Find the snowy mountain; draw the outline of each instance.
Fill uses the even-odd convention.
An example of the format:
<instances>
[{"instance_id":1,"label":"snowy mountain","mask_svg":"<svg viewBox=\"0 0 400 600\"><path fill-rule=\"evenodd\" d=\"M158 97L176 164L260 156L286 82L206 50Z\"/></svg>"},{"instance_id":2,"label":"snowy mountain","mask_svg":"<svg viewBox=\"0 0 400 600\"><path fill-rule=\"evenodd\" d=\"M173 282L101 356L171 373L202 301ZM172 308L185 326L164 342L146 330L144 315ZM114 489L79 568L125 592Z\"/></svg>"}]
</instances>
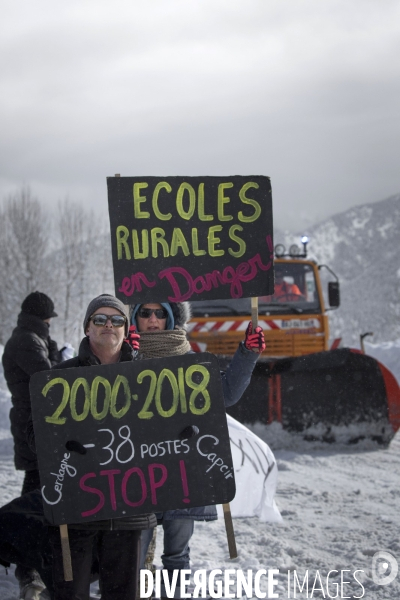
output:
<instances>
[{"instance_id":1,"label":"snowy mountain","mask_svg":"<svg viewBox=\"0 0 400 600\"><path fill-rule=\"evenodd\" d=\"M309 256L316 259L319 264L327 264L339 278L341 289L341 307L336 311L330 312L331 338L342 337L345 344L359 347L359 335L368 331L375 334L367 340L375 343L394 340L400 337L400 193L379 202L358 206L333 216L295 235L287 232L275 231L275 243L282 241L287 247L292 243L299 243L301 235L307 234L311 238L308 246Z\"/></svg>"}]
</instances>

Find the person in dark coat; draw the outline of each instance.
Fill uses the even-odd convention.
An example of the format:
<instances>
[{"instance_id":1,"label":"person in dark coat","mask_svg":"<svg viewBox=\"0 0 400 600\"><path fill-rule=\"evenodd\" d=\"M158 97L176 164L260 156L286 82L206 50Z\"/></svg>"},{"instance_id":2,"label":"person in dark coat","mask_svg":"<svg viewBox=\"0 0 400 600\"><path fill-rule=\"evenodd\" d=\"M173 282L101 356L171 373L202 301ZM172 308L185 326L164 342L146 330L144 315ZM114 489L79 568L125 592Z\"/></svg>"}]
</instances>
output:
<instances>
[{"instance_id":1,"label":"person in dark coat","mask_svg":"<svg viewBox=\"0 0 400 600\"><path fill-rule=\"evenodd\" d=\"M89 598L89 592L93 552L97 553L99 564L99 575L102 600L134 600L138 582L138 576L141 530L155 527L157 522L154 513L128 517L68 525L73 577L73 581L64 581L63 563L59 527L49 527L53 559L53 576L54 600L80 600ZM134 348L138 346L138 335L129 336L131 343L125 341L128 335L129 321L125 306L113 295L103 294L93 299L89 304L84 320L84 331L86 335L81 342L77 356L58 365L57 369L100 365L134 360L135 356ZM29 437L33 448L34 437L30 429Z\"/></svg>"},{"instance_id":2,"label":"person in dark coat","mask_svg":"<svg viewBox=\"0 0 400 600\"><path fill-rule=\"evenodd\" d=\"M29 382L32 375L37 372L50 369L54 365L61 361L61 355L58 350L56 342L50 338L49 330L51 317L57 317L52 300L44 293L36 291L28 295L22 303L17 325L5 346L2 358L5 379L11 394L12 407L10 412L11 430L14 440L14 460L16 469L25 471L22 494L41 488L36 456L30 449L27 442L26 433L27 426L31 412L29 389Z\"/></svg>"},{"instance_id":3,"label":"person in dark coat","mask_svg":"<svg viewBox=\"0 0 400 600\"><path fill-rule=\"evenodd\" d=\"M31 406L29 390L30 377L37 372L50 369L54 365L60 362L61 356L55 341L50 338L49 330L51 318L56 317L53 301L44 293L36 291L27 296L21 306L21 311L18 317L17 325L5 346L2 358L5 379L11 394L12 407L10 412L11 430L14 441L14 460L16 469L25 471L22 489L22 495L40 488L39 474L36 456L31 450L27 442L27 427L31 414ZM18 564L15 573L20 585L20 597L35 598L34 593L39 593L44 587L37 572L23 565Z\"/></svg>"},{"instance_id":4,"label":"person in dark coat","mask_svg":"<svg viewBox=\"0 0 400 600\"><path fill-rule=\"evenodd\" d=\"M34 569L40 574L43 585L31 582L29 587L22 590L19 597L28 600L45 599L41 593L45 586L48 594L53 600L52 569L52 555L48 532L48 527L44 516L42 496L40 490L35 490L14 499L0 508L0 564L7 568L13 563L25 568L28 572Z\"/></svg>"},{"instance_id":5,"label":"person in dark coat","mask_svg":"<svg viewBox=\"0 0 400 600\"><path fill-rule=\"evenodd\" d=\"M133 306L131 322L140 334L140 346L137 358L157 358L180 355L193 352L186 336L186 326L191 317L191 311L189 302L171 303L149 303ZM189 543L194 531L194 521L209 521L217 519L216 506L205 506L194 508L170 510L156 514L159 524L163 526L164 534L164 551L162 557L163 566L167 570L171 582L174 570L190 569L190 550ZM226 371L221 373L222 387L225 406L231 406L238 402L250 381L253 370L260 353L266 348L262 328L258 326L253 332L251 321L245 333L245 340L241 342ZM142 531L141 569L144 565L146 554L153 537L153 531ZM161 600L165 600L167 596L164 584L161 585ZM175 590L174 598L182 598L179 583Z\"/></svg>"}]
</instances>

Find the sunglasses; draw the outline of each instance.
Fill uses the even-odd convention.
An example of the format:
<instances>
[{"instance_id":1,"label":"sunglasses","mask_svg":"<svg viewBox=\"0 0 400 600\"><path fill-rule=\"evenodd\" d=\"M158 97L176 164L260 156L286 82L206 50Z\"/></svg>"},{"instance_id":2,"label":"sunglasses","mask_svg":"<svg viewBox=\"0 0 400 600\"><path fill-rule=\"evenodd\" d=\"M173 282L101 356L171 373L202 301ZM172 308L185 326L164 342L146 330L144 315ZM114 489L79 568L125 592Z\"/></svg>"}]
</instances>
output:
<instances>
[{"instance_id":1,"label":"sunglasses","mask_svg":"<svg viewBox=\"0 0 400 600\"><path fill-rule=\"evenodd\" d=\"M124 326L127 319L122 315L115 315L95 314L88 319L91 320L95 326L100 326L104 327L109 319L112 325L113 326L118 328Z\"/></svg>"},{"instance_id":2,"label":"sunglasses","mask_svg":"<svg viewBox=\"0 0 400 600\"><path fill-rule=\"evenodd\" d=\"M158 319L166 319L168 315L167 311L163 308L157 309L144 308L140 308L138 311L139 318L140 317L145 319L149 319L154 313L156 317Z\"/></svg>"}]
</instances>

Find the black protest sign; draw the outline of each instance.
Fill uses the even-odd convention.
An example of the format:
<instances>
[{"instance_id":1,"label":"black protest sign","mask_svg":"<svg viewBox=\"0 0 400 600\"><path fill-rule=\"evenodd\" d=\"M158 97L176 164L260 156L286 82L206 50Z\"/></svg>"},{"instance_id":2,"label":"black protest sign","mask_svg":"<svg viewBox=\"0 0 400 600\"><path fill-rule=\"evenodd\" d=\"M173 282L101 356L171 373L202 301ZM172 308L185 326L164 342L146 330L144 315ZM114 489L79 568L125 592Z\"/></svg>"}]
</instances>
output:
<instances>
[{"instance_id":1,"label":"black protest sign","mask_svg":"<svg viewBox=\"0 0 400 600\"><path fill-rule=\"evenodd\" d=\"M202 353L159 359L40 372L31 377L30 388L36 444L45 516L53 524L78 523L166 510L225 503L233 499L235 492L234 476L218 361L212 354Z\"/></svg>"},{"instance_id":2,"label":"black protest sign","mask_svg":"<svg viewBox=\"0 0 400 600\"><path fill-rule=\"evenodd\" d=\"M264 176L249 176L207 177L107 177L112 249L116 296L126 304L157 302L251 297L272 294L274 287L273 277L272 202L270 179Z\"/></svg>"}]
</instances>

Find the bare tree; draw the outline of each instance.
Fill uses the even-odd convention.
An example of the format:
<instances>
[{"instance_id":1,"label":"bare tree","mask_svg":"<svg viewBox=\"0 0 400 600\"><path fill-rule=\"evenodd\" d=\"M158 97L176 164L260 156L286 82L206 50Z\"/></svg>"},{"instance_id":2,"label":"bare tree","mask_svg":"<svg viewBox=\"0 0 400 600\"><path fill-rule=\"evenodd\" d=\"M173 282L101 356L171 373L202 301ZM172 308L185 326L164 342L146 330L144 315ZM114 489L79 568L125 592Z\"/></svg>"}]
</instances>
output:
<instances>
[{"instance_id":1,"label":"bare tree","mask_svg":"<svg viewBox=\"0 0 400 600\"><path fill-rule=\"evenodd\" d=\"M108 293L113 294L115 293L114 282L112 258L110 227L109 221L104 218L99 217L98 221L98 225L96 229L97 233L94 243L96 248L95 259L96 275L97 285L100 291L99 293Z\"/></svg>"},{"instance_id":2,"label":"bare tree","mask_svg":"<svg viewBox=\"0 0 400 600\"><path fill-rule=\"evenodd\" d=\"M98 294L114 292L110 241L109 226L105 213L95 215L81 204L66 200L58 205L57 215L46 215L40 202L31 195L29 188L22 188L19 192L10 197L0 205L0 315L2 326L0 330L0 343L5 343L16 323L22 301L29 293L38 289L46 293L53 299L58 317L52 323L52 336L60 343L71 342L76 349L82 336L82 320L88 302Z\"/></svg>"},{"instance_id":3,"label":"bare tree","mask_svg":"<svg viewBox=\"0 0 400 600\"><path fill-rule=\"evenodd\" d=\"M60 331L61 323L63 342L70 341L75 347L82 336L82 320L88 302L97 295L103 292L113 293L112 264L108 225L103 218L94 215L92 211L87 210L79 204L66 200L59 204L57 220L57 230L59 238L59 247L55 253L55 271L57 275L57 288L58 306L62 306L61 322L55 323L56 329Z\"/></svg>"},{"instance_id":4,"label":"bare tree","mask_svg":"<svg viewBox=\"0 0 400 600\"><path fill-rule=\"evenodd\" d=\"M64 341L69 340L73 332L77 314L76 297L80 295L80 312L82 312L83 292L79 295L79 289L83 290L84 280L86 245L87 215L84 209L78 204L66 200L59 204L59 209L57 223L61 246L58 252L58 278L62 294L63 316L63 331ZM75 308L71 309L74 304Z\"/></svg>"},{"instance_id":5,"label":"bare tree","mask_svg":"<svg viewBox=\"0 0 400 600\"><path fill-rule=\"evenodd\" d=\"M0 336L2 343L8 337L15 322L22 301L31 291L48 286L48 276L47 265L45 256L48 244L47 234L48 228L48 220L39 201L31 195L29 187L23 187L20 191L7 198L0 210L0 274L1 279L0 292L0 315L3 325Z\"/></svg>"}]
</instances>

